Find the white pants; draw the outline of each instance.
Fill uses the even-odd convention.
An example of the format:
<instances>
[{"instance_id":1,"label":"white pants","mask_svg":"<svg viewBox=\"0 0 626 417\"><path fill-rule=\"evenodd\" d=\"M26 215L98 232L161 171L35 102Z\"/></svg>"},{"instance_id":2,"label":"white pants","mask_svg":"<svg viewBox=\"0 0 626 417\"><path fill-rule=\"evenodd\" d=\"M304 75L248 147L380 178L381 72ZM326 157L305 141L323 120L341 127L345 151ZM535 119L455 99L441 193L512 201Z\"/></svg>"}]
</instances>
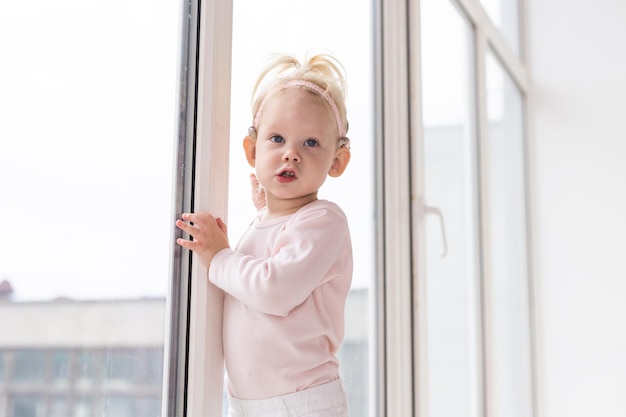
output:
<instances>
[{"instance_id":1,"label":"white pants","mask_svg":"<svg viewBox=\"0 0 626 417\"><path fill-rule=\"evenodd\" d=\"M228 417L344 417L348 417L347 398L341 379L290 394L262 400L241 400L229 397L229 404Z\"/></svg>"}]
</instances>

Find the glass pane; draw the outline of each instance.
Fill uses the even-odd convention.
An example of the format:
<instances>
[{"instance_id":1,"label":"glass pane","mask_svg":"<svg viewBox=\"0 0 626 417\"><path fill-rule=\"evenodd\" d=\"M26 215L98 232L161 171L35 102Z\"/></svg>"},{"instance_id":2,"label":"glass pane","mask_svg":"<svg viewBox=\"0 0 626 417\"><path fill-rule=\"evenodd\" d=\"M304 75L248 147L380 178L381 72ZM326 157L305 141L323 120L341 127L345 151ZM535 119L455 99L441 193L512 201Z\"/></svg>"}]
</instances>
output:
<instances>
[{"instance_id":1,"label":"glass pane","mask_svg":"<svg viewBox=\"0 0 626 417\"><path fill-rule=\"evenodd\" d=\"M525 160L522 97L519 90L494 56L489 52L486 63L488 116L489 120L488 163L486 171L489 175L488 202L490 241L492 279L486 293L491 325L488 336L491 367L490 397L495 405L494 416L527 416L532 414L531 401L531 381L529 301L526 228L524 164Z\"/></svg>"},{"instance_id":2,"label":"glass pane","mask_svg":"<svg viewBox=\"0 0 626 417\"><path fill-rule=\"evenodd\" d=\"M52 397L49 402L49 410L47 415L50 417L64 417L68 416L69 405L69 401L65 398L59 397Z\"/></svg>"},{"instance_id":3,"label":"glass pane","mask_svg":"<svg viewBox=\"0 0 626 417\"><path fill-rule=\"evenodd\" d=\"M136 416L136 412L132 398L126 396L112 395L107 398L105 402L104 415L116 416L123 417L132 417Z\"/></svg>"},{"instance_id":4,"label":"glass pane","mask_svg":"<svg viewBox=\"0 0 626 417\"><path fill-rule=\"evenodd\" d=\"M6 352L0 350L0 385L4 384L6 376L6 367L5 363Z\"/></svg>"},{"instance_id":5,"label":"glass pane","mask_svg":"<svg viewBox=\"0 0 626 417\"><path fill-rule=\"evenodd\" d=\"M74 401L72 409L71 417L90 417L93 415L91 410L95 409L94 408L91 401L85 398L81 398Z\"/></svg>"},{"instance_id":6,"label":"glass pane","mask_svg":"<svg viewBox=\"0 0 626 417\"><path fill-rule=\"evenodd\" d=\"M59 350L61 351L52 352L52 365L51 376L52 382L58 385L66 385L70 382L71 372L71 364L70 360L71 356L71 352L66 350Z\"/></svg>"},{"instance_id":7,"label":"glass pane","mask_svg":"<svg viewBox=\"0 0 626 417\"><path fill-rule=\"evenodd\" d=\"M167 0L59 0L54 2L35 0L27 2L0 2L0 37L2 41L0 89L0 332L0 416L50 416L141 415L143 408L157 415L152 402L161 403L162 365L153 360L154 352L163 352L165 300L170 269L171 197L175 138L177 69L179 34L179 2ZM139 394L146 405L127 404L113 396L136 398ZM132 352L131 360L119 353Z\"/></svg>"},{"instance_id":8,"label":"glass pane","mask_svg":"<svg viewBox=\"0 0 626 417\"><path fill-rule=\"evenodd\" d=\"M135 351L125 350L111 350L107 352L105 360L106 368L107 372L106 376L107 380L106 384L115 384L136 383L140 382L140 361L141 359Z\"/></svg>"},{"instance_id":9,"label":"glass pane","mask_svg":"<svg viewBox=\"0 0 626 417\"><path fill-rule=\"evenodd\" d=\"M45 407L46 409L45 397L36 395L16 394L9 399L9 417L45 417Z\"/></svg>"},{"instance_id":10,"label":"glass pane","mask_svg":"<svg viewBox=\"0 0 626 417\"><path fill-rule=\"evenodd\" d=\"M488 15L494 24L501 32L504 37L508 42L513 51L518 55L520 54L520 23L519 0L480 0Z\"/></svg>"},{"instance_id":11,"label":"glass pane","mask_svg":"<svg viewBox=\"0 0 626 417\"><path fill-rule=\"evenodd\" d=\"M21 350L14 353L13 372L13 381L17 383L31 383L40 384L46 379L46 373L47 357L46 352L38 350Z\"/></svg>"},{"instance_id":12,"label":"glass pane","mask_svg":"<svg viewBox=\"0 0 626 417\"><path fill-rule=\"evenodd\" d=\"M479 416L481 411L479 284L479 254L477 229L476 152L472 31L467 21L449 1L425 0L421 2L422 74L424 141L423 161L425 218L427 322L427 385L422 392L427 398L429 417L463 416Z\"/></svg>"},{"instance_id":13,"label":"glass pane","mask_svg":"<svg viewBox=\"0 0 626 417\"><path fill-rule=\"evenodd\" d=\"M352 157L346 172L339 178L328 178L320 190L319 197L337 203L347 215L351 231L354 257L354 271L352 288L346 307L346 335L339 356L341 362L340 371L348 393L351 415L366 416L374 412L374 386L377 382L372 380L374 347L372 331L375 311L371 303L375 266L374 238L375 226L374 182L373 61L373 9L371 3L353 0L339 2L330 0L303 1L273 0L260 2L251 0L234 0L234 7L231 139L229 222L230 241L233 246L256 214L251 198L249 176L253 171L247 164L242 148L242 141L252 121L250 99L263 58L272 53L289 53L301 60L308 54L321 52L333 54L344 65L347 75L348 89L347 104ZM345 30L348 20L349 15L349 29Z\"/></svg>"},{"instance_id":14,"label":"glass pane","mask_svg":"<svg viewBox=\"0 0 626 417\"><path fill-rule=\"evenodd\" d=\"M103 369L100 364L103 352L99 351L89 350L77 351L74 356L74 376L75 380L74 383L81 388L85 389L99 383L103 376Z\"/></svg>"}]
</instances>

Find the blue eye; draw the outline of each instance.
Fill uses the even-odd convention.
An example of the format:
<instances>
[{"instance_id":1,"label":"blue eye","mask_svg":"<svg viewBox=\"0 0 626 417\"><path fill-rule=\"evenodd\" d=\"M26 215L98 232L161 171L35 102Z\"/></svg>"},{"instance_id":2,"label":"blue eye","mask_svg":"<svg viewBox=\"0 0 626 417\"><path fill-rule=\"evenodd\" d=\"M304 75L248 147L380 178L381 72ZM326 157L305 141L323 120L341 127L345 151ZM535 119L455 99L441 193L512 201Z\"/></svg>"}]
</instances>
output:
<instances>
[{"instance_id":1,"label":"blue eye","mask_svg":"<svg viewBox=\"0 0 626 417\"><path fill-rule=\"evenodd\" d=\"M269 138L269 140L275 143L283 143L285 141L283 137L278 135L274 135Z\"/></svg>"},{"instance_id":2,"label":"blue eye","mask_svg":"<svg viewBox=\"0 0 626 417\"><path fill-rule=\"evenodd\" d=\"M304 143L305 146L312 147L318 146L318 141L314 139L307 139Z\"/></svg>"}]
</instances>

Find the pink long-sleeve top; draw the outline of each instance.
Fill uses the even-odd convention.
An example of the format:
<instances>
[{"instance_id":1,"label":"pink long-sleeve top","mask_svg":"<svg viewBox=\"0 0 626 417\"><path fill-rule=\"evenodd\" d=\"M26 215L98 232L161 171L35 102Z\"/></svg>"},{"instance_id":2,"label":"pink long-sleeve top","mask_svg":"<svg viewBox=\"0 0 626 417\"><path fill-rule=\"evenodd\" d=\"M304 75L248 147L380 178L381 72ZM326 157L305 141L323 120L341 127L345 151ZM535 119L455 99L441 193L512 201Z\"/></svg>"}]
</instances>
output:
<instances>
[{"instance_id":1,"label":"pink long-sleeve top","mask_svg":"<svg viewBox=\"0 0 626 417\"><path fill-rule=\"evenodd\" d=\"M264 221L261 214L250 226L235 249L224 249L214 257L209 269L209 280L225 291L223 342L227 375L226 381L230 396L241 399L264 399L298 391L334 380L339 377L339 365L336 355L344 336L344 309L352 278L352 249L347 220L341 209L332 202L316 200L290 215Z\"/></svg>"}]
</instances>

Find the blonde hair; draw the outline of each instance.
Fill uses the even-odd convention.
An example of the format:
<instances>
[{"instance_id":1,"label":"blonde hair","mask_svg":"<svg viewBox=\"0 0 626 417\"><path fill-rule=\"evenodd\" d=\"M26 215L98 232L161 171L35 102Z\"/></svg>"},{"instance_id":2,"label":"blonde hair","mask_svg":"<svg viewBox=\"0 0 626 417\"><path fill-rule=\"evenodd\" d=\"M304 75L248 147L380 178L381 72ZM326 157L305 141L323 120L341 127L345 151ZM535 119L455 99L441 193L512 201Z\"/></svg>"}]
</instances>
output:
<instances>
[{"instance_id":1,"label":"blonde hair","mask_svg":"<svg viewBox=\"0 0 626 417\"><path fill-rule=\"evenodd\" d=\"M268 62L260 74L254 86L252 97L252 106L253 128L260 116L262 105L268 96L285 85L295 86L294 82L302 82L320 87L309 90L323 94L317 94L325 99L326 103L336 114L338 126L337 126L340 136L344 136L348 129L347 113L345 99L347 91L345 74L343 66L332 56L325 54L317 54L308 59L302 64L294 57L290 55L272 55L268 58Z\"/></svg>"}]
</instances>

